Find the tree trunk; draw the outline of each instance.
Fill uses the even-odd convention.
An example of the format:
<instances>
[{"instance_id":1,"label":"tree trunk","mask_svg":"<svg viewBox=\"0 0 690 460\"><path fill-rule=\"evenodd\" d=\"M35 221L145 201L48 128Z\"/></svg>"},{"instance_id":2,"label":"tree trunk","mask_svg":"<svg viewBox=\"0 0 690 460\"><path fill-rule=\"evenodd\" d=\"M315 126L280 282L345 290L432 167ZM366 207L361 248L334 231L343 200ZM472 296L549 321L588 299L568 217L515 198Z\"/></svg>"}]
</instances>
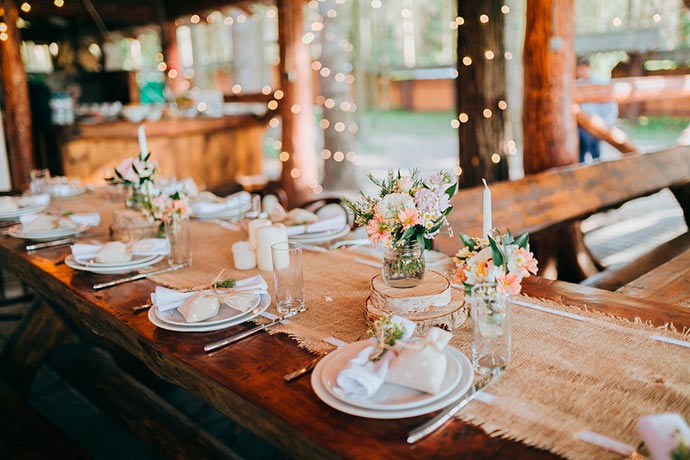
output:
<instances>
[{"instance_id":1,"label":"tree trunk","mask_svg":"<svg viewBox=\"0 0 690 460\"><path fill-rule=\"evenodd\" d=\"M321 61L323 68L329 69L330 73L325 77L322 73L320 81L321 92L325 99L334 101L334 105L324 105L322 127L324 131L324 149L331 154L325 160L323 185L325 189L332 190L354 189L357 185L352 157L349 153L355 151L355 135L350 130L354 125L351 109L353 102L351 86L345 77L352 72L351 53L346 45L351 21L352 2L340 5L334 0L326 0L318 3L324 26L321 36ZM330 18L327 13L330 9L337 11L337 16Z\"/></svg>"},{"instance_id":2,"label":"tree trunk","mask_svg":"<svg viewBox=\"0 0 690 460\"><path fill-rule=\"evenodd\" d=\"M309 50L302 40L304 19L301 0L278 1L281 87L285 95L279 104L282 121L282 151L288 155L282 165L281 183L287 194L289 206L293 207L313 197L312 188L318 185L318 172L315 145L315 129L313 107L313 96Z\"/></svg>"},{"instance_id":3,"label":"tree trunk","mask_svg":"<svg viewBox=\"0 0 690 460\"><path fill-rule=\"evenodd\" d=\"M4 41L0 41L0 50L2 58L2 84L4 93L6 112L6 128L13 190L24 190L28 188L30 171L34 168L31 116L27 77L21 57L20 50L21 37L17 26L18 11L14 0L3 0L2 5L4 9L4 21L7 26L7 32L8 38Z\"/></svg>"},{"instance_id":4,"label":"tree trunk","mask_svg":"<svg viewBox=\"0 0 690 460\"><path fill-rule=\"evenodd\" d=\"M459 149L460 165L463 171L459 181L460 187L469 187L479 185L483 177L490 182L507 178L505 112L506 90L506 69L504 57L504 15L501 11L502 2L488 1L469 1L459 0L458 5L458 16L465 21L458 28L458 44L457 48L458 64L458 77L456 81L456 96L459 125ZM482 15L489 17L487 22L481 22ZM491 159L498 153L498 164Z\"/></svg>"},{"instance_id":5,"label":"tree trunk","mask_svg":"<svg viewBox=\"0 0 690 460\"><path fill-rule=\"evenodd\" d=\"M524 139L524 165L526 174L535 173L554 167L577 163L579 158L575 117L572 109L575 59L574 48L574 0L527 0L526 32L523 61L524 65L524 102L523 117Z\"/></svg>"}]
</instances>

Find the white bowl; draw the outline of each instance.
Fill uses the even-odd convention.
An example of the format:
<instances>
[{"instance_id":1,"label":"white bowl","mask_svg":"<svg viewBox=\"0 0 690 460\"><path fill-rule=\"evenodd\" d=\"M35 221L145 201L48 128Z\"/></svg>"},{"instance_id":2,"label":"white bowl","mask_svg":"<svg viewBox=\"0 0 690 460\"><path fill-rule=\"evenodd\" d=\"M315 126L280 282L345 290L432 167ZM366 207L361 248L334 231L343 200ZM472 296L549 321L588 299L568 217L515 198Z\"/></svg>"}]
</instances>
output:
<instances>
[{"instance_id":1,"label":"white bowl","mask_svg":"<svg viewBox=\"0 0 690 460\"><path fill-rule=\"evenodd\" d=\"M135 123L139 123L145 119L149 112L149 107L144 105L132 105L123 107L121 112L125 119L131 122Z\"/></svg>"}]
</instances>

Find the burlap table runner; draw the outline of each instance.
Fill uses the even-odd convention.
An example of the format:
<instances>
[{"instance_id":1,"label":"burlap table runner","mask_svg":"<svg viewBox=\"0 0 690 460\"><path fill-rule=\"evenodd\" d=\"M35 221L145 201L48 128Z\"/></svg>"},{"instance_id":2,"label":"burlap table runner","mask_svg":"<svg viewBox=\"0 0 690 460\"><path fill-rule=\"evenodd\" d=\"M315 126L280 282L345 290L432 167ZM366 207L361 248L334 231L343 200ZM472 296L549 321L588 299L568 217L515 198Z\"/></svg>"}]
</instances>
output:
<instances>
[{"instance_id":1,"label":"burlap table runner","mask_svg":"<svg viewBox=\"0 0 690 460\"><path fill-rule=\"evenodd\" d=\"M690 417L690 348L650 340L650 335L661 333L670 338L687 339L685 335L668 328L662 331L644 324L608 317L576 307L521 297L521 300L586 317L590 321L580 321L520 306L514 306L513 357L511 365L489 390L497 399L489 405L474 401L460 413L460 417L481 427L491 435L513 439L548 450L574 460L619 457L577 440L574 436L581 431L594 431L633 445L640 441L634 427L639 417L647 414L671 411ZM357 255L339 249L326 254L304 253L304 270L307 310L271 332L287 333L312 352L321 352L333 348L325 341L332 337L347 342L358 340L367 330L364 312L370 280L379 269L354 262ZM243 278L260 272L271 287L271 274L254 270L242 272L232 269L231 243L247 237L244 231L229 231L212 223L193 221L191 227L193 242L193 267L153 278L157 282L177 289L210 282L221 269L226 269L224 277ZM460 329L455 331L451 344L470 357L471 323L469 318Z\"/></svg>"}]
</instances>

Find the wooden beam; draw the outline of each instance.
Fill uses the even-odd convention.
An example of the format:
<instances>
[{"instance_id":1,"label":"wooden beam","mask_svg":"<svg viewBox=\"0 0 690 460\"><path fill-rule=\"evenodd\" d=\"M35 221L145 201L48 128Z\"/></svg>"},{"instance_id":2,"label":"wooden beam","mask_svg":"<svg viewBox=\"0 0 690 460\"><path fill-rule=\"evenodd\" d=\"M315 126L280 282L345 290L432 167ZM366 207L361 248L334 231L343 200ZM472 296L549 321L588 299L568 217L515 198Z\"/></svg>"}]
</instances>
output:
<instances>
[{"instance_id":1,"label":"wooden beam","mask_svg":"<svg viewBox=\"0 0 690 460\"><path fill-rule=\"evenodd\" d=\"M572 113L572 87L574 83L575 58L573 45L574 37L574 0L528 0L526 20L528 26L525 36L523 64L524 68L524 101L523 105L524 157L525 174L536 173L552 167L562 166L578 162L578 148L575 118Z\"/></svg>"},{"instance_id":2,"label":"wooden beam","mask_svg":"<svg viewBox=\"0 0 690 460\"><path fill-rule=\"evenodd\" d=\"M590 84L576 85L573 91L574 101L578 103L589 102L593 103L614 101L618 103L631 103L651 100L685 98L690 97L690 75L680 75L678 76L655 76L637 77L615 78L605 85Z\"/></svg>"},{"instance_id":3,"label":"wooden beam","mask_svg":"<svg viewBox=\"0 0 690 460\"><path fill-rule=\"evenodd\" d=\"M282 151L287 153L287 159L282 164L281 183L287 194L289 206L293 207L310 200L313 195L311 187L318 184L318 175L315 140L315 126L313 108L312 72L308 47L301 40L303 33L303 0L285 0L278 3L280 59L280 81L284 96L280 104L280 111L282 119Z\"/></svg>"},{"instance_id":4,"label":"wooden beam","mask_svg":"<svg viewBox=\"0 0 690 460\"><path fill-rule=\"evenodd\" d=\"M2 57L2 85L4 93L6 110L6 131L9 150L9 157L13 190L26 190L29 185L29 172L34 168L31 115L29 98L27 77L20 53L21 38L17 27L18 11L14 0L1 0L4 11L4 21L7 26L7 39L0 42L0 53Z\"/></svg>"},{"instance_id":5,"label":"wooden beam","mask_svg":"<svg viewBox=\"0 0 690 460\"><path fill-rule=\"evenodd\" d=\"M608 127L602 119L598 116L592 116L580 110L577 104L575 108L576 117L578 125L594 136L608 143L622 153L639 153L637 147L629 141L629 139L623 131L615 127Z\"/></svg>"}]
</instances>

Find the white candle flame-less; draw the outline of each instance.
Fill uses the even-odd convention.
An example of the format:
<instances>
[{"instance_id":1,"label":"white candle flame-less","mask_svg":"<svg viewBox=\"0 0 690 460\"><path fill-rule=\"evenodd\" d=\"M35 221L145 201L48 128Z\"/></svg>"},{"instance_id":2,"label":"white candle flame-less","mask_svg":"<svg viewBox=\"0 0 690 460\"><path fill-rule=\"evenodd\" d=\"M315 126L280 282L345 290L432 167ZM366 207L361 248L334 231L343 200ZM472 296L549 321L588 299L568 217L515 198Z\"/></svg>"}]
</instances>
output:
<instances>
[{"instance_id":1,"label":"white candle flame-less","mask_svg":"<svg viewBox=\"0 0 690 460\"><path fill-rule=\"evenodd\" d=\"M486 238L492 228L492 213L491 196L491 192L485 179L481 179L486 189L483 192L483 224L482 237Z\"/></svg>"},{"instance_id":2,"label":"white candle flame-less","mask_svg":"<svg viewBox=\"0 0 690 460\"><path fill-rule=\"evenodd\" d=\"M145 129L145 124L144 126L143 124L139 126L138 131L138 135L139 149L141 154L144 155L148 153L148 149L146 136Z\"/></svg>"},{"instance_id":3,"label":"white candle flame-less","mask_svg":"<svg viewBox=\"0 0 690 460\"><path fill-rule=\"evenodd\" d=\"M275 224L271 226L259 228L256 234L257 245L256 249L257 265L260 270L271 271L273 270L271 246L276 243L288 241L285 225L281 224Z\"/></svg>"},{"instance_id":4,"label":"white candle flame-less","mask_svg":"<svg viewBox=\"0 0 690 460\"><path fill-rule=\"evenodd\" d=\"M251 246L255 249L258 247L257 242L257 233L260 228L267 227L272 225L271 221L267 219L255 219L249 221L248 226L248 241Z\"/></svg>"},{"instance_id":5,"label":"white candle flame-less","mask_svg":"<svg viewBox=\"0 0 690 460\"><path fill-rule=\"evenodd\" d=\"M232 246L232 250L235 268L239 270L247 270L255 268L257 263L255 251L248 241L240 241L234 243Z\"/></svg>"}]
</instances>

